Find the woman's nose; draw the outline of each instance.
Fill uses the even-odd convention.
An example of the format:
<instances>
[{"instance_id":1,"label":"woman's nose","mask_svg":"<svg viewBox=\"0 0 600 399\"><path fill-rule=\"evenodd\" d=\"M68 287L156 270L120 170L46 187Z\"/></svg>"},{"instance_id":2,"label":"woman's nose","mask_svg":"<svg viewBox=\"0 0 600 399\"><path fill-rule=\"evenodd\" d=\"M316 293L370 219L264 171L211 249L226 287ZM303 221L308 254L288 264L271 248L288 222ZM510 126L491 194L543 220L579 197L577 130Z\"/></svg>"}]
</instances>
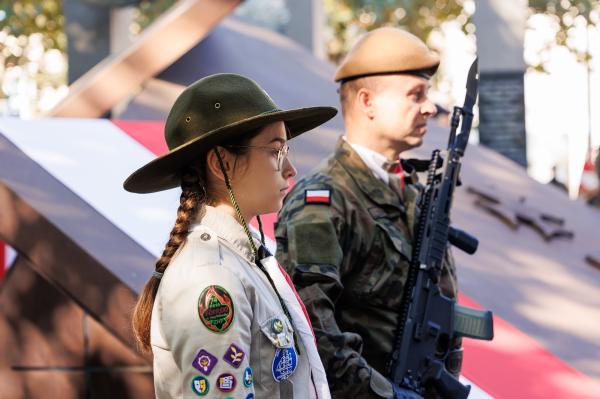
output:
<instances>
[{"instance_id":1,"label":"woman's nose","mask_svg":"<svg viewBox=\"0 0 600 399\"><path fill-rule=\"evenodd\" d=\"M289 159L290 158L286 158L284 161L283 174L284 178L288 179L293 177L297 175L297 171Z\"/></svg>"}]
</instances>

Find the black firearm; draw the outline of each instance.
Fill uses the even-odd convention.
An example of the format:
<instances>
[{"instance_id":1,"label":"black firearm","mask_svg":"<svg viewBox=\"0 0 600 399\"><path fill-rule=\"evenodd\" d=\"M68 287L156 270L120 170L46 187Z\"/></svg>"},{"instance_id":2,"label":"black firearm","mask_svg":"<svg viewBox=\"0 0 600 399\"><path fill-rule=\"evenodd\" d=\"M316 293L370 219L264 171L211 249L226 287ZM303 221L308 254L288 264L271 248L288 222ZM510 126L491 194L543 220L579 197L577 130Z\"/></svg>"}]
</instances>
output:
<instances>
[{"instance_id":1,"label":"black firearm","mask_svg":"<svg viewBox=\"0 0 600 399\"><path fill-rule=\"evenodd\" d=\"M466 95L463 107L455 107L452 116L450 137L447 150L442 153L438 150L434 150L429 166L426 186L418 205L420 212L415 234L412 257L404 293L394 348L388 364L388 372L392 383L423 396L425 386L431 384L444 399L466 399L470 391L470 386L465 386L443 367L453 339L458 336L491 340L493 336L493 321L491 312L467 308L458 305L455 300L441 294L439 285L443 259L449 243L470 254L476 251L479 240L465 232L450 226L450 211L454 189L459 183L461 160L467 145L473 117L472 111L478 95L478 68L476 59L469 70ZM455 134L462 118L460 133Z\"/></svg>"}]
</instances>

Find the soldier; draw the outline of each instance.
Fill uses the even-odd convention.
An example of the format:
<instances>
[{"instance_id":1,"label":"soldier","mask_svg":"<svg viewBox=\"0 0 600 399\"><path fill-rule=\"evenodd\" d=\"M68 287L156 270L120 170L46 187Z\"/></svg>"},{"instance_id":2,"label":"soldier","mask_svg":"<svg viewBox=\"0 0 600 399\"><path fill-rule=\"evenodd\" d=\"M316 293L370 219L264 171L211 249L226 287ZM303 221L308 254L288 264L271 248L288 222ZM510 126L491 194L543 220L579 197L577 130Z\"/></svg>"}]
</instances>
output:
<instances>
[{"instance_id":1,"label":"soldier","mask_svg":"<svg viewBox=\"0 0 600 399\"><path fill-rule=\"evenodd\" d=\"M333 398L385 398L404 397L402 390L392 385L385 375L386 364L391 353L398 320L398 312L411 255L416 202L420 192L414 169L398 157L402 152L420 145L427 129L427 119L435 114L436 107L428 98L429 79L438 67L439 59L420 39L405 31L393 28L382 28L370 32L360 39L337 70L334 80L341 83L339 92L345 126L345 136L339 139L335 153L298 182L286 198L276 226L277 256L289 273L308 310L318 342L319 351L326 369ZM453 298L456 294L456 276L451 256L448 250L441 285L445 294ZM449 371L457 375L460 369L461 352L459 342L454 342Z\"/></svg>"},{"instance_id":2,"label":"soldier","mask_svg":"<svg viewBox=\"0 0 600 399\"><path fill-rule=\"evenodd\" d=\"M251 80L236 74L218 74L201 79L184 90L173 106L166 121L165 136L170 151L134 172L125 182L125 189L132 192L149 193L181 186L182 192L176 221L167 245L141 295L134 311L133 326L136 338L141 347L153 353L156 398L231 397L244 399L261 398L330 398L328 384L308 320L287 276L250 232L246 222L259 214L279 211L289 180L296 172L287 158L287 140L324 123L337 113L332 107L315 107L284 111L278 108L264 90Z\"/></svg>"}]
</instances>

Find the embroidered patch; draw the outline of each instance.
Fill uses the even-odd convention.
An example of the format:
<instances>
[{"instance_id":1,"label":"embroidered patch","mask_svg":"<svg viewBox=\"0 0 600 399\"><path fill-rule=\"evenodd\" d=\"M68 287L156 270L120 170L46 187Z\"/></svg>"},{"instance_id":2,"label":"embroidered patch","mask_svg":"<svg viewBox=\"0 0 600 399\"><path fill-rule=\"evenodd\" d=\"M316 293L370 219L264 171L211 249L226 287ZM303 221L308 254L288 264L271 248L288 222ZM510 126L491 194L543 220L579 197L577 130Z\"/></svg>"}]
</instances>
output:
<instances>
[{"instance_id":1,"label":"embroidered patch","mask_svg":"<svg viewBox=\"0 0 600 399\"><path fill-rule=\"evenodd\" d=\"M290 348L279 348L276 350L272 365L272 373L275 381L279 382L283 380L288 378L296 370L297 364L297 355L294 348L292 347Z\"/></svg>"},{"instance_id":2,"label":"embroidered patch","mask_svg":"<svg viewBox=\"0 0 600 399\"><path fill-rule=\"evenodd\" d=\"M210 385L208 381L205 377L199 376L192 378L192 380L191 387L194 393L195 393L200 396L205 396L209 391Z\"/></svg>"},{"instance_id":3,"label":"embroidered patch","mask_svg":"<svg viewBox=\"0 0 600 399\"><path fill-rule=\"evenodd\" d=\"M249 367L247 367L244 371L243 378L243 382L245 387L249 387L253 385L253 376L252 369Z\"/></svg>"},{"instance_id":4,"label":"embroidered patch","mask_svg":"<svg viewBox=\"0 0 600 399\"><path fill-rule=\"evenodd\" d=\"M249 393L246 397L245 399L254 399L254 395L253 393Z\"/></svg>"},{"instance_id":5,"label":"embroidered patch","mask_svg":"<svg viewBox=\"0 0 600 399\"><path fill-rule=\"evenodd\" d=\"M218 359L206 350L202 349L198 353L194 359L192 364L194 368L195 368L204 374L208 376L216 364Z\"/></svg>"},{"instance_id":6,"label":"embroidered patch","mask_svg":"<svg viewBox=\"0 0 600 399\"><path fill-rule=\"evenodd\" d=\"M210 331L217 333L222 333L227 331L231 325L234 319L234 305L231 297L227 290L220 286L216 285L212 285L205 288L200 295L198 302L198 310L201 321Z\"/></svg>"},{"instance_id":7,"label":"embroidered patch","mask_svg":"<svg viewBox=\"0 0 600 399\"><path fill-rule=\"evenodd\" d=\"M220 375L219 376L217 380L217 387L220 391L225 392L230 392L234 390L236 386L236 380L232 373L224 373Z\"/></svg>"},{"instance_id":8,"label":"embroidered patch","mask_svg":"<svg viewBox=\"0 0 600 399\"><path fill-rule=\"evenodd\" d=\"M321 204L330 205L331 201L331 191L327 189L323 190L305 190L305 204Z\"/></svg>"},{"instance_id":9,"label":"embroidered patch","mask_svg":"<svg viewBox=\"0 0 600 399\"><path fill-rule=\"evenodd\" d=\"M238 368L242 362L245 356L245 354L243 350L234 344L232 343L228 349L223 357L224 360L231 365L236 368Z\"/></svg>"}]
</instances>

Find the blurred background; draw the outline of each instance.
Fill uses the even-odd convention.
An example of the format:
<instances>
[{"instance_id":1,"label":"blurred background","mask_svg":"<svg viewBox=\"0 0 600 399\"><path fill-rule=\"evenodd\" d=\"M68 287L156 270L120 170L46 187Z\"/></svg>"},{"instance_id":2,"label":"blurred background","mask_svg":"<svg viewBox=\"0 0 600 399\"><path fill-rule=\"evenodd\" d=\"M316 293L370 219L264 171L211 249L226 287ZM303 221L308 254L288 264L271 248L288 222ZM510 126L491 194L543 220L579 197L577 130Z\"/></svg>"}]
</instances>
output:
<instances>
[{"instance_id":1,"label":"blurred background","mask_svg":"<svg viewBox=\"0 0 600 399\"><path fill-rule=\"evenodd\" d=\"M441 68L433 83L433 97L440 106L449 109L461 100L462 90L460 79L477 50L491 56L482 58L482 73L492 73L487 80L491 86L507 80L517 84L515 95L523 97L524 111L511 109L519 126L502 126L503 133L495 133L498 121L490 114L483 122L482 137L474 133L474 139L495 148L527 168L529 175L541 182L552 182L567 189L570 199L591 198L599 187L593 164L600 141L600 113L592 112L600 106L600 77L598 73L600 58L599 5L597 1L540 1L480 2L478 11L474 0L402 1L385 0L325 1L246 0L232 13L244 21L288 36L307 48L317 57L337 63L361 33L384 25L400 26L419 36L442 55ZM69 85L105 57L126 47L150 24L174 4L174 0L141 1L131 0L0 0L0 114L29 118L48 111L67 95ZM488 99L497 105L500 99Z\"/></svg>"},{"instance_id":2,"label":"blurred background","mask_svg":"<svg viewBox=\"0 0 600 399\"><path fill-rule=\"evenodd\" d=\"M0 0L0 343L0 398L135 398L153 396L151 357L136 350L130 330L131 308L172 228L180 192L176 189L141 197L124 191L121 183L133 170L168 150L162 137L165 117L178 94L193 81L217 72L241 73L257 81L282 108L322 105L338 106L337 85L331 80L337 65L361 34L381 26L401 27L419 36L441 55L441 67L432 82L431 96L438 108L422 147L405 156L425 157L447 143L449 113L464 100L466 74L476 54L479 58L480 80L476 117L452 211L452 223L479 238L479 250L473 257L455 250L462 304L493 310L496 336L492 342L466 341L462 381L473 385L470 399L600 398L600 204L598 148L600 144L600 1L477 0L155 0ZM340 114L326 124L292 141L290 156L301 177L330 153L344 128ZM267 243L273 250L273 215L263 215Z\"/></svg>"}]
</instances>

